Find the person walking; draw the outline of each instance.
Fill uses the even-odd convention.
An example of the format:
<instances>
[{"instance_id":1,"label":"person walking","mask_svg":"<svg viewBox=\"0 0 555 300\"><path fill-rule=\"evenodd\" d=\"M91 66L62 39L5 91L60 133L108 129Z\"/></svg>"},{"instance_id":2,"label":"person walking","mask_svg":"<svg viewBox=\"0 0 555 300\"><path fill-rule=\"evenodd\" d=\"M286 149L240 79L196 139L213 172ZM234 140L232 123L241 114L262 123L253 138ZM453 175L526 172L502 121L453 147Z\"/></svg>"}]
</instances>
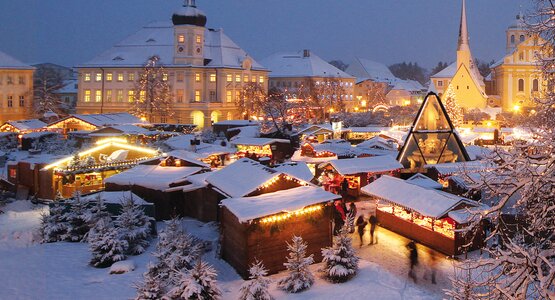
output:
<instances>
[{"instance_id":1,"label":"person walking","mask_svg":"<svg viewBox=\"0 0 555 300\"><path fill-rule=\"evenodd\" d=\"M345 215L345 211L342 204L341 205L341 201L336 201L335 203L334 216L334 235L337 235L343 226L344 225L346 216Z\"/></svg>"},{"instance_id":2,"label":"person walking","mask_svg":"<svg viewBox=\"0 0 555 300\"><path fill-rule=\"evenodd\" d=\"M360 242L360 246L361 248L363 244L363 240L364 230L367 224L367 222L365 221L363 216L362 215L358 217L356 221L357 231L359 236Z\"/></svg>"},{"instance_id":3,"label":"person walking","mask_svg":"<svg viewBox=\"0 0 555 300\"><path fill-rule=\"evenodd\" d=\"M376 226L378 222L377 217L373 214L369 217L370 229L370 241L369 245L373 244L374 242L374 237ZM378 242L378 238L376 234L376 238L375 240L377 245Z\"/></svg>"},{"instance_id":4,"label":"person walking","mask_svg":"<svg viewBox=\"0 0 555 300\"><path fill-rule=\"evenodd\" d=\"M429 249L428 251L429 257L429 265L431 276L431 280L432 284L437 284L436 279L437 267L438 261L437 263L437 258L433 250Z\"/></svg>"},{"instance_id":5,"label":"person walking","mask_svg":"<svg viewBox=\"0 0 555 300\"><path fill-rule=\"evenodd\" d=\"M412 278L415 283L417 282L417 278L415 272L416 267L418 264L418 256L416 244L412 239L407 245L407 247L409 251L409 257L410 269L408 274L409 278Z\"/></svg>"},{"instance_id":6,"label":"person walking","mask_svg":"<svg viewBox=\"0 0 555 300\"><path fill-rule=\"evenodd\" d=\"M342 182L341 183L341 190L343 198L344 199L348 198L347 197L349 184L347 178L344 178Z\"/></svg>"},{"instance_id":7,"label":"person walking","mask_svg":"<svg viewBox=\"0 0 555 300\"><path fill-rule=\"evenodd\" d=\"M349 203L349 207L347 215L347 219L349 231L350 233L354 233L355 229L354 227L355 219L357 215L357 208L354 202Z\"/></svg>"}]
</instances>

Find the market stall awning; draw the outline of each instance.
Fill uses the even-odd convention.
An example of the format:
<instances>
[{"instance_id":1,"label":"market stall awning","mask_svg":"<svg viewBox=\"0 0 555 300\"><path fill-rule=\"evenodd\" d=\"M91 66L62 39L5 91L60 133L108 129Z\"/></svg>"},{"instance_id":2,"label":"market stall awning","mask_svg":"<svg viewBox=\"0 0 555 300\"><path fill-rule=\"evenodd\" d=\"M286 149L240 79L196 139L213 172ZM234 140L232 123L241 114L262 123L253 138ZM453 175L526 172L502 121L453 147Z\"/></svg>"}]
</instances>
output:
<instances>
[{"instance_id":1,"label":"market stall awning","mask_svg":"<svg viewBox=\"0 0 555 300\"><path fill-rule=\"evenodd\" d=\"M320 167L324 167L328 165L332 166L339 174L344 175L349 175L363 173L377 173L397 170L404 167L394 158L390 156L376 156L372 157L355 158L335 160L328 162Z\"/></svg>"}]
</instances>

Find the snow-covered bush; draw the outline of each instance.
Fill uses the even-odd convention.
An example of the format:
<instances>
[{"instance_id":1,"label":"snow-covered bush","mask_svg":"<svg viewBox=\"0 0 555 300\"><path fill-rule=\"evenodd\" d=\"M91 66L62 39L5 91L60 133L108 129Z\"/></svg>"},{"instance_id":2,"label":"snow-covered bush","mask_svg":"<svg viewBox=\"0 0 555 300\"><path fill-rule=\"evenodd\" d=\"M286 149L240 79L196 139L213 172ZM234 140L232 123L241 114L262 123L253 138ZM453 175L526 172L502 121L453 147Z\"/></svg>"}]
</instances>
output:
<instances>
[{"instance_id":1,"label":"snow-covered bush","mask_svg":"<svg viewBox=\"0 0 555 300\"><path fill-rule=\"evenodd\" d=\"M40 231L42 238L42 243L46 243L55 242L62 240L62 236L67 235L68 225L64 218L64 206L57 202L55 202L50 206L49 213L44 213L41 217L41 222Z\"/></svg>"},{"instance_id":2,"label":"snow-covered bush","mask_svg":"<svg viewBox=\"0 0 555 300\"><path fill-rule=\"evenodd\" d=\"M88 238L96 225L99 221L107 219L111 222L111 214L106 211L106 207L100 193L99 193L95 199L93 205L88 208L85 215L85 218L91 229L86 235L85 238L89 243Z\"/></svg>"},{"instance_id":3,"label":"snow-covered bush","mask_svg":"<svg viewBox=\"0 0 555 300\"><path fill-rule=\"evenodd\" d=\"M137 205L133 198L132 193L129 197L125 197L122 201L121 206L122 204L121 214L117 216L115 221L118 231L120 239L127 241L128 246L124 254L133 255L137 255L143 253L148 245L151 235L151 223L152 218L147 216L139 205Z\"/></svg>"},{"instance_id":4,"label":"snow-covered bush","mask_svg":"<svg viewBox=\"0 0 555 300\"><path fill-rule=\"evenodd\" d=\"M290 252L286 263L283 263L289 272L286 278L281 279L278 283L279 288L294 293L300 292L311 287L314 282L314 277L308 267L314 262L313 255L306 257L307 243L303 241L302 237L298 236L293 236L291 244L287 243L287 247Z\"/></svg>"},{"instance_id":5,"label":"snow-covered bush","mask_svg":"<svg viewBox=\"0 0 555 300\"><path fill-rule=\"evenodd\" d=\"M90 263L92 266L101 268L108 267L115 262L123 260L126 258L124 253L128 246L127 241L123 239L120 239L118 232L113 223L109 218L104 218L99 220L91 230L88 237L89 246L92 256Z\"/></svg>"},{"instance_id":6,"label":"snow-covered bush","mask_svg":"<svg viewBox=\"0 0 555 300\"><path fill-rule=\"evenodd\" d=\"M179 271L178 280L177 284L168 294L169 299L201 299L205 300L220 299L221 295L221 292L217 285L217 273L215 269L207 263L199 259L198 263L194 267L194 268L187 272Z\"/></svg>"},{"instance_id":7,"label":"snow-covered bush","mask_svg":"<svg viewBox=\"0 0 555 300\"><path fill-rule=\"evenodd\" d=\"M90 228L86 218L87 209L86 204L82 201L80 192L76 191L74 195L70 202L70 209L65 213L63 217L67 224L67 231L62 237L63 240L73 242L77 242L82 241L85 236L88 232Z\"/></svg>"},{"instance_id":8,"label":"snow-covered bush","mask_svg":"<svg viewBox=\"0 0 555 300\"><path fill-rule=\"evenodd\" d=\"M338 283L347 281L357 274L359 260L353 247L352 246L352 240L346 226L343 226L339 234L334 241L332 247L322 249L323 260L325 264L323 268L324 276L330 281L334 283Z\"/></svg>"},{"instance_id":9,"label":"snow-covered bush","mask_svg":"<svg viewBox=\"0 0 555 300\"><path fill-rule=\"evenodd\" d=\"M164 293L161 285L161 281L156 277L148 275L148 273L145 273L143 282L135 285L137 289L137 295L134 300L155 300L162 299Z\"/></svg>"},{"instance_id":10,"label":"snow-covered bush","mask_svg":"<svg viewBox=\"0 0 555 300\"><path fill-rule=\"evenodd\" d=\"M272 300L273 298L267 289L269 289L270 279L266 277L268 272L260 261L257 261L251 265L249 269L249 275L250 280L245 282L241 287L240 292L239 300Z\"/></svg>"}]
</instances>

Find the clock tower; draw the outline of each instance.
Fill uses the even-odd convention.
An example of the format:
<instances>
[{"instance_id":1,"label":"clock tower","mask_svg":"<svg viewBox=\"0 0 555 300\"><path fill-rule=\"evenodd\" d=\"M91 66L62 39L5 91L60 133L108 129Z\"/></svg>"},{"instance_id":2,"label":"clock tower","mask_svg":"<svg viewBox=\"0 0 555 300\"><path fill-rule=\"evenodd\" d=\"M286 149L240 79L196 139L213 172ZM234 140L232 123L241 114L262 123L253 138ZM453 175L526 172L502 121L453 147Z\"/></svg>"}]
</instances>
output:
<instances>
[{"instance_id":1,"label":"clock tower","mask_svg":"<svg viewBox=\"0 0 555 300\"><path fill-rule=\"evenodd\" d=\"M185 0L185 4L172 15L172 20L174 27L174 64L183 65L201 66L204 65L204 41L205 27L207 20L206 15L196 7L195 0Z\"/></svg>"}]
</instances>

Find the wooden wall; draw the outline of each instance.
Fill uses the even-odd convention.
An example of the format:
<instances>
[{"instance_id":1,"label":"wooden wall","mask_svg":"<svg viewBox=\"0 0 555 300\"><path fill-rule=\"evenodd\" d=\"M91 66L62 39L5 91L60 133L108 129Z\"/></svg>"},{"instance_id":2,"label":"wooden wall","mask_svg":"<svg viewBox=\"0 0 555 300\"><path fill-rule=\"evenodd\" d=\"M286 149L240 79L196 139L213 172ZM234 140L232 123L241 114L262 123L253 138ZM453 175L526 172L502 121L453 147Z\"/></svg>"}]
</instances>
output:
<instances>
[{"instance_id":1,"label":"wooden wall","mask_svg":"<svg viewBox=\"0 0 555 300\"><path fill-rule=\"evenodd\" d=\"M204 222L219 221L219 203L224 197L210 188L206 187L194 191L183 193L182 197L183 205L182 214L199 220Z\"/></svg>"}]
</instances>

